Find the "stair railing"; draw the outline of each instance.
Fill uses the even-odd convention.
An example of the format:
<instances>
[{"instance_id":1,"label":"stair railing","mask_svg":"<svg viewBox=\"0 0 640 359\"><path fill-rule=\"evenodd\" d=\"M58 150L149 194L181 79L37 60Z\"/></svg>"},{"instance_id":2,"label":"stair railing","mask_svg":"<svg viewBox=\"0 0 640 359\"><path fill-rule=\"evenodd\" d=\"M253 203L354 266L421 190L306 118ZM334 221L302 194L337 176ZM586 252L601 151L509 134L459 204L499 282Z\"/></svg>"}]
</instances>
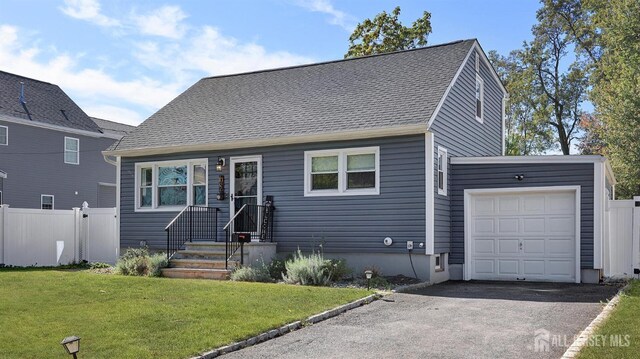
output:
<instances>
[{"instance_id":1,"label":"stair railing","mask_svg":"<svg viewBox=\"0 0 640 359\"><path fill-rule=\"evenodd\" d=\"M221 209L214 207L207 207L190 205L185 207L165 228L167 235L167 258L170 259L176 252L184 247L185 243L196 240L207 241L217 241L218 223L218 213Z\"/></svg>"},{"instance_id":2,"label":"stair railing","mask_svg":"<svg viewBox=\"0 0 640 359\"><path fill-rule=\"evenodd\" d=\"M273 205L244 204L229 221L224 227L225 235L225 268L228 269L229 260L240 250L240 265L244 264L244 244L256 240L263 242L273 242L273 215L275 208Z\"/></svg>"}]
</instances>

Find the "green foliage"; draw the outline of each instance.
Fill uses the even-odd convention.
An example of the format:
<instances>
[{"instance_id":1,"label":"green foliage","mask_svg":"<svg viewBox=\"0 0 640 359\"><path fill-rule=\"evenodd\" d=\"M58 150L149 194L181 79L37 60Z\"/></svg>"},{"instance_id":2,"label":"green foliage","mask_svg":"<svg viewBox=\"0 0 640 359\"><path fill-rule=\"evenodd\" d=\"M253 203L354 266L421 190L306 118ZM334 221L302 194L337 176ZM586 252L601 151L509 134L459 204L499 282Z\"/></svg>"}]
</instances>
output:
<instances>
[{"instance_id":1,"label":"green foliage","mask_svg":"<svg viewBox=\"0 0 640 359\"><path fill-rule=\"evenodd\" d=\"M110 264L102 262L93 262L89 264L89 269L103 269L112 267Z\"/></svg>"},{"instance_id":2,"label":"green foliage","mask_svg":"<svg viewBox=\"0 0 640 359\"><path fill-rule=\"evenodd\" d=\"M247 266L238 268L232 272L230 276L231 280L235 281L254 282L272 282L272 278L267 267L263 265L262 266L254 267Z\"/></svg>"},{"instance_id":3,"label":"green foliage","mask_svg":"<svg viewBox=\"0 0 640 359\"><path fill-rule=\"evenodd\" d=\"M431 21L430 23L431 14L425 10L422 17L413 22L412 27L407 27L402 25L398 18L400 14L400 7L398 6L389 14L385 11L376 15L373 20L367 19L357 25L349 39L350 45L348 51L344 57L349 58L416 48L427 45L427 37L432 32Z\"/></svg>"},{"instance_id":4,"label":"green foliage","mask_svg":"<svg viewBox=\"0 0 640 359\"><path fill-rule=\"evenodd\" d=\"M123 275L142 276L161 276L161 269L169 265L165 254L161 253L150 255L146 248L129 248L121 257L117 262L115 268L115 273Z\"/></svg>"},{"instance_id":5,"label":"green foliage","mask_svg":"<svg viewBox=\"0 0 640 359\"><path fill-rule=\"evenodd\" d=\"M329 273L331 282L334 282L342 280L348 277L352 274L352 270L348 267L345 259L331 259L329 260L325 260L324 265L326 272Z\"/></svg>"},{"instance_id":6,"label":"green foliage","mask_svg":"<svg viewBox=\"0 0 640 359\"><path fill-rule=\"evenodd\" d=\"M495 51L490 51L488 55L489 60L497 72L506 89L510 95L505 104L505 111L506 119L505 123L506 149L505 153L510 156L542 154L553 147L554 134L547 122L548 114L544 107L536 109L539 98L533 95L534 73L533 68L525 63L525 56L522 50L514 50L507 56L501 56Z\"/></svg>"},{"instance_id":7,"label":"green foliage","mask_svg":"<svg viewBox=\"0 0 640 359\"><path fill-rule=\"evenodd\" d=\"M283 278L286 283L293 284L324 286L329 285L331 281L331 274L328 270L323 257L321 253L313 253L305 257L299 249L293 259L286 262L285 264L287 273Z\"/></svg>"},{"instance_id":8,"label":"green foliage","mask_svg":"<svg viewBox=\"0 0 640 359\"><path fill-rule=\"evenodd\" d=\"M278 258L273 259L267 267L267 269L271 278L276 281L281 280L286 276L287 271L286 266L286 262L293 259L293 255L288 255L283 259L276 259Z\"/></svg>"}]
</instances>

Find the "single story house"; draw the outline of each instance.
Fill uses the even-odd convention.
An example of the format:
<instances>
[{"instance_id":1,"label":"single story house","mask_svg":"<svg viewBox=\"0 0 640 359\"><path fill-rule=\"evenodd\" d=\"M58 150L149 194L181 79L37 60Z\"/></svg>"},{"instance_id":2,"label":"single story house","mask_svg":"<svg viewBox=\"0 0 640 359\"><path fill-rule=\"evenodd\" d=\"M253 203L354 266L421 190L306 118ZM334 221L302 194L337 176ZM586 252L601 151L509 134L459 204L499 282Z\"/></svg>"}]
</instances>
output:
<instances>
[{"instance_id":1,"label":"single story house","mask_svg":"<svg viewBox=\"0 0 640 359\"><path fill-rule=\"evenodd\" d=\"M472 39L398 52L270 70L203 78L103 153L117 162L120 235L121 248L148 245L151 249L171 251L176 239L170 229L178 225L186 207L217 208L215 233L207 238L233 244L243 239L243 224L235 222L252 206L263 208L259 214L246 217L250 223L267 218L265 228L254 224L249 248L260 245L260 240L273 241L278 254L321 249L325 256L343 258L357 271L374 266L387 275L402 274L436 282L452 279L481 279L580 282L598 282L602 267L603 213L605 198L613 196L615 180L606 159L596 156L560 156L504 157L504 103L507 93L477 40ZM276 207L269 215L263 209Z\"/></svg>"}]
</instances>

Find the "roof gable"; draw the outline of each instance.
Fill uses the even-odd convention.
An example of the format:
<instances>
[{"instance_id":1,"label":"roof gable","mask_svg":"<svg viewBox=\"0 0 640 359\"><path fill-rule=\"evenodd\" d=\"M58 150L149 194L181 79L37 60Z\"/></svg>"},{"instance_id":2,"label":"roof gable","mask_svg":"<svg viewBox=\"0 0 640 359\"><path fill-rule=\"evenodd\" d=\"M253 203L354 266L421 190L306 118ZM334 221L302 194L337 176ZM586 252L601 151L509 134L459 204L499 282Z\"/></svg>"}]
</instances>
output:
<instances>
[{"instance_id":1,"label":"roof gable","mask_svg":"<svg viewBox=\"0 0 640 359\"><path fill-rule=\"evenodd\" d=\"M78 105L57 85L5 72L0 71L0 114L15 118L81 130L100 133L100 129ZM23 83L25 104L24 107L20 100L21 87Z\"/></svg>"},{"instance_id":2,"label":"roof gable","mask_svg":"<svg viewBox=\"0 0 640 359\"><path fill-rule=\"evenodd\" d=\"M408 126L426 125L473 44L476 40L466 40L452 43L411 50L351 59L272 70L202 79L153 115L111 149L123 152L137 149L162 148L211 144L234 141L248 141L269 138L283 138L337 132L361 131Z\"/></svg>"}]
</instances>

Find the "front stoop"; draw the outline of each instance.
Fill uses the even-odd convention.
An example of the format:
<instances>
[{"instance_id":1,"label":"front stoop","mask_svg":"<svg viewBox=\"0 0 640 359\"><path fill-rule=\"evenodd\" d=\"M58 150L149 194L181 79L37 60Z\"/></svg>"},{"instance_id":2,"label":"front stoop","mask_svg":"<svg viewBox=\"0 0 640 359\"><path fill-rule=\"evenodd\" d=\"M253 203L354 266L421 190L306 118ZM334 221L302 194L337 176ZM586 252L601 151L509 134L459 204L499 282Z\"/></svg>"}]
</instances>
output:
<instances>
[{"instance_id":1,"label":"front stoop","mask_svg":"<svg viewBox=\"0 0 640 359\"><path fill-rule=\"evenodd\" d=\"M239 264L240 260L239 255L234 256L233 260L229 262L229 269L225 269L225 243L211 242L192 242L185 245L185 249L176 252L169 262L169 268L162 269L162 273L163 277L176 278L207 279L220 280L227 280L232 270Z\"/></svg>"}]
</instances>

